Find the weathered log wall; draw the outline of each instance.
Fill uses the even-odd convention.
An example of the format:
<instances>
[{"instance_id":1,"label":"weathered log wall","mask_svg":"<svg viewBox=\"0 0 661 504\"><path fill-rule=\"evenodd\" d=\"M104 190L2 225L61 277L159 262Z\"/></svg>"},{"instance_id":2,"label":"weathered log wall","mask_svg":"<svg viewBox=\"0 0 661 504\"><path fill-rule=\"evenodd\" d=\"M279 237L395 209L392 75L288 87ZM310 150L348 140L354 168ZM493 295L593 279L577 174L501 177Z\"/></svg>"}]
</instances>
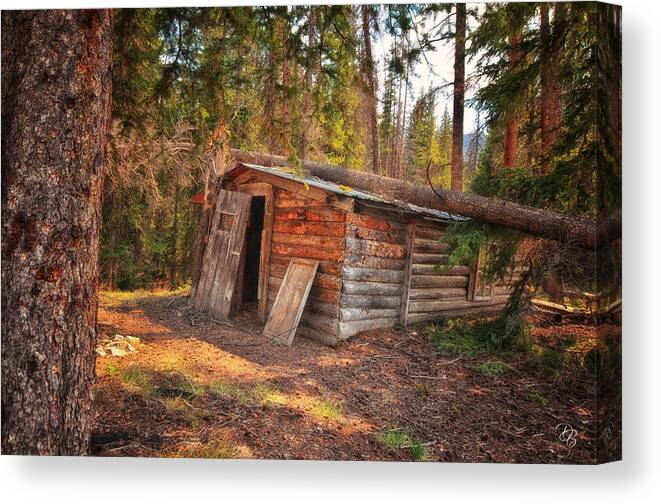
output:
<instances>
[{"instance_id":1,"label":"weathered log wall","mask_svg":"<svg viewBox=\"0 0 661 504\"><path fill-rule=\"evenodd\" d=\"M417 219L414 231L414 240L412 249L411 272L408 295L408 307L405 323L414 323L439 317L460 315L471 311L494 312L501 310L509 295L511 287L510 279L495 282L493 299L485 300L470 300L469 288L471 271L469 267L461 266L449 266L447 246L442 241L445 225L425 219Z\"/></svg>"},{"instance_id":2,"label":"weathered log wall","mask_svg":"<svg viewBox=\"0 0 661 504\"><path fill-rule=\"evenodd\" d=\"M384 327L392 327L399 320L405 272L405 264L407 253L406 221L394 212L375 210L363 205L356 205L355 213L348 213L346 217L346 250L342 273L342 291L340 301L339 326L339 338L345 339L363 330Z\"/></svg>"},{"instance_id":3,"label":"weathered log wall","mask_svg":"<svg viewBox=\"0 0 661 504\"><path fill-rule=\"evenodd\" d=\"M332 345L336 344L338 338L339 308L342 264L345 258L345 227L346 213L323 202L297 194L282 188L275 188L275 209L273 225L268 298L268 312L271 309L290 260L295 257L320 260L320 264L314 279L307 303L301 319L297 335L304 336Z\"/></svg>"}]
</instances>

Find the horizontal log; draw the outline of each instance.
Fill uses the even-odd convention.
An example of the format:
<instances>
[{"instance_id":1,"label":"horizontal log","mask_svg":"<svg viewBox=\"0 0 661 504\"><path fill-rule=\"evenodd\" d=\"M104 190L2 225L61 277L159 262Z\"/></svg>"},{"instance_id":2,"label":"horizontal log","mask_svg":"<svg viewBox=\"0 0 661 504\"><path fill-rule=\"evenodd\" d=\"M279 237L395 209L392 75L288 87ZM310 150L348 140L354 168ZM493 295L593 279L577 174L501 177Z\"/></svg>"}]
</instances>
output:
<instances>
[{"instance_id":1,"label":"horizontal log","mask_svg":"<svg viewBox=\"0 0 661 504\"><path fill-rule=\"evenodd\" d=\"M388 243L394 243L402 245L405 245L407 237L403 231L383 231L360 227L353 225L346 225L346 236L357 239L361 239L385 242Z\"/></svg>"},{"instance_id":2,"label":"horizontal log","mask_svg":"<svg viewBox=\"0 0 661 504\"><path fill-rule=\"evenodd\" d=\"M286 234L278 233L274 232L272 235L272 243L305 247L320 248L329 251L344 251L344 239L335 237L323 237L310 235Z\"/></svg>"},{"instance_id":3,"label":"horizontal log","mask_svg":"<svg viewBox=\"0 0 661 504\"><path fill-rule=\"evenodd\" d=\"M437 228L423 227L419 225L416 225L415 234L416 238L433 240L437 241L443 237L444 233L444 228Z\"/></svg>"},{"instance_id":4,"label":"horizontal log","mask_svg":"<svg viewBox=\"0 0 661 504\"><path fill-rule=\"evenodd\" d=\"M416 237L414 245L414 253L445 253L448 249L448 244L434 240L420 239Z\"/></svg>"},{"instance_id":5,"label":"horizontal log","mask_svg":"<svg viewBox=\"0 0 661 504\"><path fill-rule=\"evenodd\" d=\"M281 243L272 243L272 252L276 255L283 257L316 259L323 260L340 262L344 260L344 250L330 250L330 251L317 248L303 246L289 245Z\"/></svg>"},{"instance_id":6,"label":"horizontal log","mask_svg":"<svg viewBox=\"0 0 661 504\"><path fill-rule=\"evenodd\" d=\"M466 287L457 287L455 288L432 288L410 289L410 300L431 299L447 299L445 300L454 299L467 299L468 292Z\"/></svg>"},{"instance_id":7,"label":"horizontal log","mask_svg":"<svg viewBox=\"0 0 661 504\"><path fill-rule=\"evenodd\" d=\"M405 272L385 269L363 268L345 265L342 272L342 278L345 280L366 281L371 282L400 283L403 281Z\"/></svg>"},{"instance_id":8,"label":"horizontal log","mask_svg":"<svg viewBox=\"0 0 661 504\"><path fill-rule=\"evenodd\" d=\"M338 319L334 317L330 317L323 314L315 313L304 309L300 321L300 323L306 326L314 328L329 334L336 335L338 334Z\"/></svg>"},{"instance_id":9,"label":"horizontal log","mask_svg":"<svg viewBox=\"0 0 661 504\"><path fill-rule=\"evenodd\" d=\"M408 202L420 206L457 214L507 228L516 229L534 235L570 243L591 250L600 247L621 236L621 210L601 222L569 216L547 210L470 193L449 191L441 188L432 189L426 185L376 175L346 168L311 161L303 160L302 165L306 174L316 176L322 179L378 194L385 198ZM233 149L232 154L238 162L256 163L268 166L288 166L290 162L287 157L261 153L248 153Z\"/></svg>"},{"instance_id":10,"label":"horizontal log","mask_svg":"<svg viewBox=\"0 0 661 504\"><path fill-rule=\"evenodd\" d=\"M386 328L391 328L398 322L398 317L386 318L371 320L349 321L339 323L339 333L338 337L341 339L346 339L360 332L373 329Z\"/></svg>"},{"instance_id":11,"label":"horizontal log","mask_svg":"<svg viewBox=\"0 0 661 504\"><path fill-rule=\"evenodd\" d=\"M356 225L354 226L383 231L401 231L406 227L401 223L389 221L388 219L375 217L353 213L349 213L346 217L347 224Z\"/></svg>"},{"instance_id":12,"label":"horizontal log","mask_svg":"<svg viewBox=\"0 0 661 504\"><path fill-rule=\"evenodd\" d=\"M453 300L449 301L441 300L416 300L409 302L409 313L434 312L439 312L449 310L470 308L487 306L494 303L487 301L482 302L462 300Z\"/></svg>"},{"instance_id":13,"label":"horizontal log","mask_svg":"<svg viewBox=\"0 0 661 504\"><path fill-rule=\"evenodd\" d=\"M354 238L346 237L346 243L347 249L352 254L398 259L404 259L406 255L406 249L403 245L392 244L369 240L359 240Z\"/></svg>"},{"instance_id":14,"label":"horizontal log","mask_svg":"<svg viewBox=\"0 0 661 504\"><path fill-rule=\"evenodd\" d=\"M400 308L394 309L376 309L354 308L341 308L340 313L340 319L343 323L345 321L370 320L399 317Z\"/></svg>"},{"instance_id":15,"label":"horizontal log","mask_svg":"<svg viewBox=\"0 0 661 504\"><path fill-rule=\"evenodd\" d=\"M429 264L412 264L412 274L417 275L469 275L470 270L467 266L453 266Z\"/></svg>"},{"instance_id":16,"label":"horizontal log","mask_svg":"<svg viewBox=\"0 0 661 504\"><path fill-rule=\"evenodd\" d=\"M317 272L314 277L312 285L331 290L339 290L341 285L341 279L339 276L326 274ZM280 278L284 278L287 269L288 268L280 264L271 264L270 273L273 277Z\"/></svg>"},{"instance_id":17,"label":"horizontal log","mask_svg":"<svg viewBox=\"0 0 661 504\"><path fill-rule=\"evenodd\" d=\"M398 226L405 228L410 217L408 216L403 216L399 208L394 208L389 206L379 207L372 206L371 204L358 200L358 204L356 207L356 213L363 216L386 220L394 226Z\"/></svg>"},{"instance_id":18,"label":"horizontal log","mask_svg":"<svg viewBox=\"0 0 661 504\"><path fill-rule=\"evenodd\" d=\"M371 295L394 296L401 295L402 291L402 284L371 282L360 282L344 280L342 286L342 292L347 294L356 295Z\"/></svg>"},{"instance_id":19,"label":"horizontal log","mask_svg":"<svg viewBox=\"0 0 661 504\"><path fill-rule=\"evenodd\" d=\"M399 308L401 304L401 296L360 295L352 295L343 293L341 297L340 306L348 308L375 308L379 309L392 308Z\"/></svg>"},{"instance_id":20,"label":"horizontal log","mask_svg":"<svg viewBox=\"0 0 661 504\"><path fill-rule=\"evenodd\" d=\"M296 335L308 339L313 340L325 345L331 346L335 346L338 344L339 340L338 336L331 334L325 332L315 328L304 325L300 325L297 329Z\"/></svg>"},{"instance_id":21,"label":"horizontal log","mask_svg":"<svg viewBox=\"0 0 661 504\"><path fill-rule=\"evenodd\" d=\"M448 264L448 256L443 254L431 254L413 253L413 264L433 264L431 265L440 264Z\"/></svg>"},{"instance_id":22,"label":"horizontal log","mask_svg":"<svg viewBox=\"0 0 661 504\"><path fill-rule=\"evenodd\" d=\"M342 270L342 264L335 262L321 260L319 263L318 272L326 274L334 275L340 277ZM272 253L271 258L271 265L276 264L283 266L287 268L292 258L288 256L279 256Z\"/></svg>"},{"instance_id":23,"label":"horizontal log","mask_svg":"<svg viewBox=\"0 0 661 504\"><path fill-rule=\"evenodd\" d=\"M463 275L459 276L445 276L413 275L411 278L411 288L434 288L457 287L463 287L468 285L468 276Z\"/></svg>"},{"instance_id":24,"label":"horizontal log","mask_svg":"<svg viewBox=\"0 0 661 504\"><path fill-rule=\"evenodd\" d=\"M345 218L345 212L328 207L326 208L320 207L322 208L309 208L281 209L276 209L274 212L274 219L277 221L312 221L335 222L344 222Z\"/></svg>"},{"instance_id":25,"label":"horizontal log","mask_svg":"<svg viewBox=\"0 0 661 504\"><path fill-rule=\"evenodd\" d=\"M441 312L409 314L407 323L412 324L439 319L441 317L453 317L465 315L470 313L481 314L490 314L499 313L504 308L504 304L498 304L500 305L477 306L472 306L467 308L453 309L445 310Z\"/></svg>"},{"instance_id":26,"label":"horizontal log","mask_svg":"<svg viewBox=\"0 0 661 504\"><path fill-rule=\"evenodd\" d=\"M359 267L378 269L401 270L403 271L405 267L405 260L367 256L352 253L349 249L346 252L346 264Z\"/></svg>"},{"instance_id":27,"label":"horizontal log","mask_svg":"<svg viewBox=\"0 0 661 504\"><path fill-rule=\"evenodd\" d=\"M273 222L273 233L278 233L300 235L308 235L327 237L343 237L345 234L345 224L341 222L306 221L281 221Z\"/></svg>"}]
</instances>

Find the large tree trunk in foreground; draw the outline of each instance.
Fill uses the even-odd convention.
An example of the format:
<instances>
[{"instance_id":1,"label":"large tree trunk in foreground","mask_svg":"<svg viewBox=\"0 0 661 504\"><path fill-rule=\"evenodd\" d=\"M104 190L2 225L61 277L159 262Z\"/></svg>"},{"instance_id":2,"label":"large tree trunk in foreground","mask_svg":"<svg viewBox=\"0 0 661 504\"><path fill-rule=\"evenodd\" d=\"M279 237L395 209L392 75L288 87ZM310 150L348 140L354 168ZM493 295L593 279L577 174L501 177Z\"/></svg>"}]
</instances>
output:
<instances>
[{"instance_id":1,"label":"large tree trunk in foreground","mask_svg":"<svg viewBox=\"0 0 661 504\"><path fill-rule=\"evenodd\" d=\"M424 207L455 213L489 223L523 231L538 236L556 240L567 241L582 248L593 249L610 240L618 233L618 226L621 222L621 213L617 213L610 219L599 224L599 231L595 222L563 215L546 210L472 194L436 189L437 193L428 186L390 178L373 175L336 166L307 161L303 161L303 167L306 173L330 181L381 195L387 199L401 201ZM250 153L232 149L232 153L237 161L267 166L285 166L289 164L286 157L260 153Z\"/></svg>"},{"instance_id":2,"label":"large tree trunk in foreground","mask_svg":"<svg viewBox=\"0 0 661 504\"><path fill-rule=\"evenodd\" d=\"M456 30L454 64L453 118L452 141L452 152L451 187L452 191L462 191L463 173L463 138L465 79L465 49L466 27L466 4L458 3L456 6Z\"/></svg>"},{"instance_id":3,"label":"large tree trunk in foreground","mask_svg":"<svg viewBox=\"0 0 661 504\"><path fill-rule=\"evenodd\" d=\"M369 98L369 117L371 138L372 156L372 173L381 174L381 164L380 143L378 123L377 104L376 89L374 75L374 63L372 53L370 25L370 21L371 15L370 11L371 5L361 5L362 23L362 29L364 48L365 53L364 58L364 70Z\"/></svg>"},{"instance_id":4,"label":"large tree trunk in foreground","mask_svg":"<svg viewBox=\"0 0 661 504\"><path fill-rule=\"evenodd\" d=\"M46 10L2 12L2 448L4 454L80 455L88 453L92 415L92 390L95 356L99 229L101 216L102 182L111 99L112 13L107 10Z\"/></svg>"}]
</instances>

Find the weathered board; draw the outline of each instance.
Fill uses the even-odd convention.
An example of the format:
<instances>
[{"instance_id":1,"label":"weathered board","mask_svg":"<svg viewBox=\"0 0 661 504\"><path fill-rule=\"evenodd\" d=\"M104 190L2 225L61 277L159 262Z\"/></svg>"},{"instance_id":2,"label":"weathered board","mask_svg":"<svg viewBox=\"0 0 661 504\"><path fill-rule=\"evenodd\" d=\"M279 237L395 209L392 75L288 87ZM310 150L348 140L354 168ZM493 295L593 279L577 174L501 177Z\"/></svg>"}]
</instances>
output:
<instances>
[{"instance_id":1,"label":"weathered board","mask_svg":"<svg viewBox=\"0 0 661 504\"><path fill-rule=\"evenodd\" d=\"M295 258L291 260L270 312L263 334L269 337L291 345L300 321L319 263L315 261Z\"/></svg>"},{"instance_id":2,"label":"weathered board","mask_svg":"<svg viewBox=\"0 0 661 504\"><path fill-rule=\"evenodd\" d=\"M249 215L252 196L232 191L219 190L218 198L214 215L212 221L198 286L195 291L193 302L194 307L222 320L229 318L242 251L244 246L246 226Z\"/></svg>"}]
</instances>

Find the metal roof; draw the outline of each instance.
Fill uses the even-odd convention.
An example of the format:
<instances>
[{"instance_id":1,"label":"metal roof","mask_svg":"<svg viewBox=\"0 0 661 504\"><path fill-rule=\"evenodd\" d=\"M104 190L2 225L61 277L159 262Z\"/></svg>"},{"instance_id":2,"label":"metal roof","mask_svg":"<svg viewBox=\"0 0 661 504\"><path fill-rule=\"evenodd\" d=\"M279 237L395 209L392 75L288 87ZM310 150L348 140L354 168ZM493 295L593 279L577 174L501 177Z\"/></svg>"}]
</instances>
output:
<instances>
[{"instance_id":1,"label":"metal roof","mask_svg":"<svg viewBox=\"0 0 661 504\"><path fill-rule=\"evenodd\" d=\"M289 168L275 167L268 167L247 163L240 163L240 166L270 174L293 181L310 185L339 195L346 196L359 200L396 207L404 212L418 214L445 221L466 221L471 219L466 217L434 209L419 206L399 200L391 200L384 197L325 180L317 177L306 175L302 177L295 174L294 170ZM235 168L226 173L226 175L232 172Z\"/></svg>"}]
</instances>

